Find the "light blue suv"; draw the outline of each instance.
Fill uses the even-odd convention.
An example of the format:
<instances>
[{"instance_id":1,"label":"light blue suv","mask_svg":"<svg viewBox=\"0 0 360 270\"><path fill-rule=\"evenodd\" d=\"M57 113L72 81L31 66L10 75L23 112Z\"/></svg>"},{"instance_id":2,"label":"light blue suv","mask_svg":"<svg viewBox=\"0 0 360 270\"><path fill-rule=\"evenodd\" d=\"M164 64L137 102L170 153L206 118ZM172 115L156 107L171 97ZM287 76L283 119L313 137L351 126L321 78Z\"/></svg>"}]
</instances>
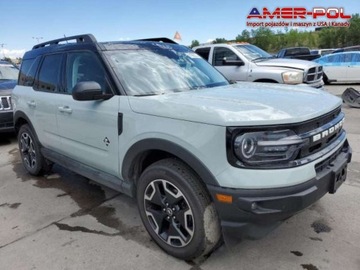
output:
<instances>
[{"instance_id":1,"label":"light blue suv","mask_svg":"<svg viewBox=\"0 0 360 270\"><path fill-rule=\"evenodd\" d=\"M28 172L34 176L49 171L54 162L93 180L136 198L141 218L147 230L156 243L169 254L187 260L208 254L220 242L222 234L244 238L259 238L284 220L313 203L329 192L333 194L346 178L347 165L352 156L343 127L344 115L341 111L341 100L323 91L307 87L257 83L230 84L218 71L194 52L167 39L159 39L98 43L92 35L81 35L51 41L36 45L24 55L18 83L13 93L14 119L22 161Z\"/></svg>"}]
</instances>

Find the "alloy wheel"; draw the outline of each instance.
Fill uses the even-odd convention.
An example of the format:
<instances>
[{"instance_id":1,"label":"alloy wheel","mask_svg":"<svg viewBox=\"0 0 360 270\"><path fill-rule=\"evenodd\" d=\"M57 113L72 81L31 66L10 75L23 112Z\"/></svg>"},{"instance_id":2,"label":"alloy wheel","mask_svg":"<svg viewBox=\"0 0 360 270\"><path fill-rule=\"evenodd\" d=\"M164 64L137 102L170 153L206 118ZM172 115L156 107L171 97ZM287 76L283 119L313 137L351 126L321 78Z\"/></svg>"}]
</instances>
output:
<instances>
[{"instance_id":1,"label":"alloy wheel","mask_svg":"<svg viewBox=\"0 0 360 270\"><path fill-rule=\"evenodd\" d=\"M31 168L35 168L36 164L36 153L33 141L31 137L28 133L25 132L21 134L20 145L20 150L22 154L23 160L28 167Z\"/></svg>"},{"instance_id":2,"label":"alloy wheel","mask_svg":"<svg viewBox=\"0 0 360 270\"><path fill-rule=\"evenodd\" d=\"M152 228L161 240L174 247L183 247L189 244L194 234L195 226L193 214L192 210L185 196L180 189L170 182L162 179L158 179L149 183L145 190L144 199L144 204L146 216Z\"/></svg>"}]
</instances>

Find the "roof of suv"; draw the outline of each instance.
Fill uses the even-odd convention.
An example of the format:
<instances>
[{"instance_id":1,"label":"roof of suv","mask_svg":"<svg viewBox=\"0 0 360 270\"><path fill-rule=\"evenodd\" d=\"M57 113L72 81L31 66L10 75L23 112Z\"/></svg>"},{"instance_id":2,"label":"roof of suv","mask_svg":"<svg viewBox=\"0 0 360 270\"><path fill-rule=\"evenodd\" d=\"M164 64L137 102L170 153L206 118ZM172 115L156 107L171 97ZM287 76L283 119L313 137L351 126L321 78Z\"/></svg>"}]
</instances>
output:
<instances>
[{"instance_id":1,"label":"roof of suv","mask_svg":"<svg viewBox=\"0 0 360 270\"><path fill-rule=\"evenodd\" d=\"M123 49L130 49L139 48L139 46L149 49L154 48L157 43L165 44L168 46L177 45L177 43L170 39L164 37L160 38L155 38L143 39L128 41L97 42L96 38L91 34L82 34L84 35L79 35L68 37L52 40L42 43L35 45L30 51L26 52L23 58L25 59L34 58L45 53L64 51L75 49L85 49L100 50Z\"/></svg>"}]
</instances>

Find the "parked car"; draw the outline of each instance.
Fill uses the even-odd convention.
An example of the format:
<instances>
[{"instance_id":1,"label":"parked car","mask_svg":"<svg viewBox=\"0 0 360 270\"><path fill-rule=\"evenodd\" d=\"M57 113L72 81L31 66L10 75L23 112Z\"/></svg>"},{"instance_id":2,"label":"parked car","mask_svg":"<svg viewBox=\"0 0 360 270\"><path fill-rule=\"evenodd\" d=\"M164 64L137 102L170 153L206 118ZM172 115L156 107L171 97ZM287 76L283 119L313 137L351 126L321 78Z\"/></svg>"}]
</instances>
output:
<instances>
[{"instance_id":1,"label":"parked car","mask_svg":"<svg viewBox=\"0 0 360 270\"><path fill-rule=\"evenodd\" d=\"M351 161L351 150L343 127L344 114L341 110L342 100L324 91L308 87L258 83L243 83L231 84L212 66L191 50L166 39L159 39L100 43L90 34L52 40L36 45L24 55L18 84L13 91L14 118L21 158L25 168L31 175L38 175L50 170L54 162L100 183L136 198L141 218L147 231L158 245L168 253L178 258L189 260L211 252L221 239L221 233L230 237L249 238L261 237L291 216L307 207L328 193L334 193L346 179L347 164Z\"/></svg>"},{"instance_id":2,"label":"parked car","mask_svg":"<svg viewBox=\"0 0 360 270\"><path fill-rule=\"evenodd\" d=\"M330 54L336 50L337 49L313 49L315 50L311 50L310 53L314 55L318 55L323 56L329 54Z\"/></svg>"},{"instance_id":3,"label":"parked car","mask_svg":"<svg viewBox=\"0 0 360 270\"><path fill-rule=\"evenodd\" d=\"M8 62L0 60L0 133L5 132L13 131L14 127L13 122L13 110L11 100L11 93L17 82L18 78L19 70L15 66Z\"/></svg>"},{"instance_id":4,"label":"parked car","mask_svg":"<svg viewBox=\"0 0 360 270\"><path fill-rule=\"evenodd\" d=\"M360 51L360 45L355 45L357 46L351 46L337 49L331 53L349 52L352 51Z\"/></svg>"},{"instance_id":5,"label":"parked car","mask_svg":"<svg viewBox=\"0 0 360 270\"><path fill-rule=\"evenodd\" d=\"M233 81L267 82L272 83L297 84L303 84L318 88L323 87L322 76L322 67L314 62L291 59L277 59L268 53L253 45L245 43L235 43L233 44L214 44L198 46L193 48L194 51L210 63L225 76L228 80Z\"/></svg>"},{"instance_id":6,"label":"parked car","mask_svg":"<svg viewBox=\"0 0 360 270\"><path fill-rule=\"evenodd\" d=\"M360 52L344 52L342 53L330 54L322 57L314 61L322 65L323 65L324 71L323 79L325 84L329 84L332 82L360 82Z\"/></svg>"},{"instance_id":7,"label":"parked car","mask_svg":"<svg viewBox=\"0 0 360 270\"><path fill-rule=\"evenodd\" d=\"M289 48L285 48L280 50L277 54L277 58L288 58L293 59L310 60L310 61L318 58L322 56L319 54L313 54L311 53L309 48L305 47L291 47Z\"/></svg>"}]
</instances>

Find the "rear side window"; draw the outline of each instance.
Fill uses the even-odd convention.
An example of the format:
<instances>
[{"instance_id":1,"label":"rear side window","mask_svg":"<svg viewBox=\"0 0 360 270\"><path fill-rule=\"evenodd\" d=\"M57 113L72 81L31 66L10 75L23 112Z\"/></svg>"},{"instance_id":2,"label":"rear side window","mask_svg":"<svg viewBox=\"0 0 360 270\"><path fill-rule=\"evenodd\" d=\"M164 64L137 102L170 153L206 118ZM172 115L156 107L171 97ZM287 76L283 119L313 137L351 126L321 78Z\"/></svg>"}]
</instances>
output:
<instances>
[{"instance_id":1,"label":"rear side window","mask_svg":"<svg viewBox=\"0 0 360 270\"><path fill-rule=\"evenodd\" d=\"M38 81L36 84L36 88L37 90L42 91L53 92L58 91L59 86L59 82L61 67L62 58L62 54L53 54L55 55L51 55L45 56L43 61L39 72Z\"/></svg>"},{"instance_id":2,"label":"rear side window","mask_svg":"<svg viewBox=\"0 0 360 270\"><path fill-rule=\"evenodd\" d=\"M23 61L21 68L19 79L19 85L28 86L33 86L34 84L36 72L38 68L40 61L41 57L40 56L34 59L31 59Z\"/></svg>"},{"instance_id":3,"label":"rear side window","mask_svg":"<svg viewBox=\"0 0 360 270\"><path fill-rule=\"evenodd\" d=\"M210 52L210 47L206 48L200 48L195 50L195 52L201 56L201 57L207 61L208 61Z\"/></svg>"},{"instance_id":4,"label":"rear side window","mask_svg":"<svg viewBox=\"0 0 360 270\"><path fill-rule=\"evenodd\" d=\"M25 85L26 77L26 75L30 69L30 68L33 63L34 59L26 59L28 60L23 60L21 64L19 78L18 84L21 85Z\"/></svg>"}]
</instances>

